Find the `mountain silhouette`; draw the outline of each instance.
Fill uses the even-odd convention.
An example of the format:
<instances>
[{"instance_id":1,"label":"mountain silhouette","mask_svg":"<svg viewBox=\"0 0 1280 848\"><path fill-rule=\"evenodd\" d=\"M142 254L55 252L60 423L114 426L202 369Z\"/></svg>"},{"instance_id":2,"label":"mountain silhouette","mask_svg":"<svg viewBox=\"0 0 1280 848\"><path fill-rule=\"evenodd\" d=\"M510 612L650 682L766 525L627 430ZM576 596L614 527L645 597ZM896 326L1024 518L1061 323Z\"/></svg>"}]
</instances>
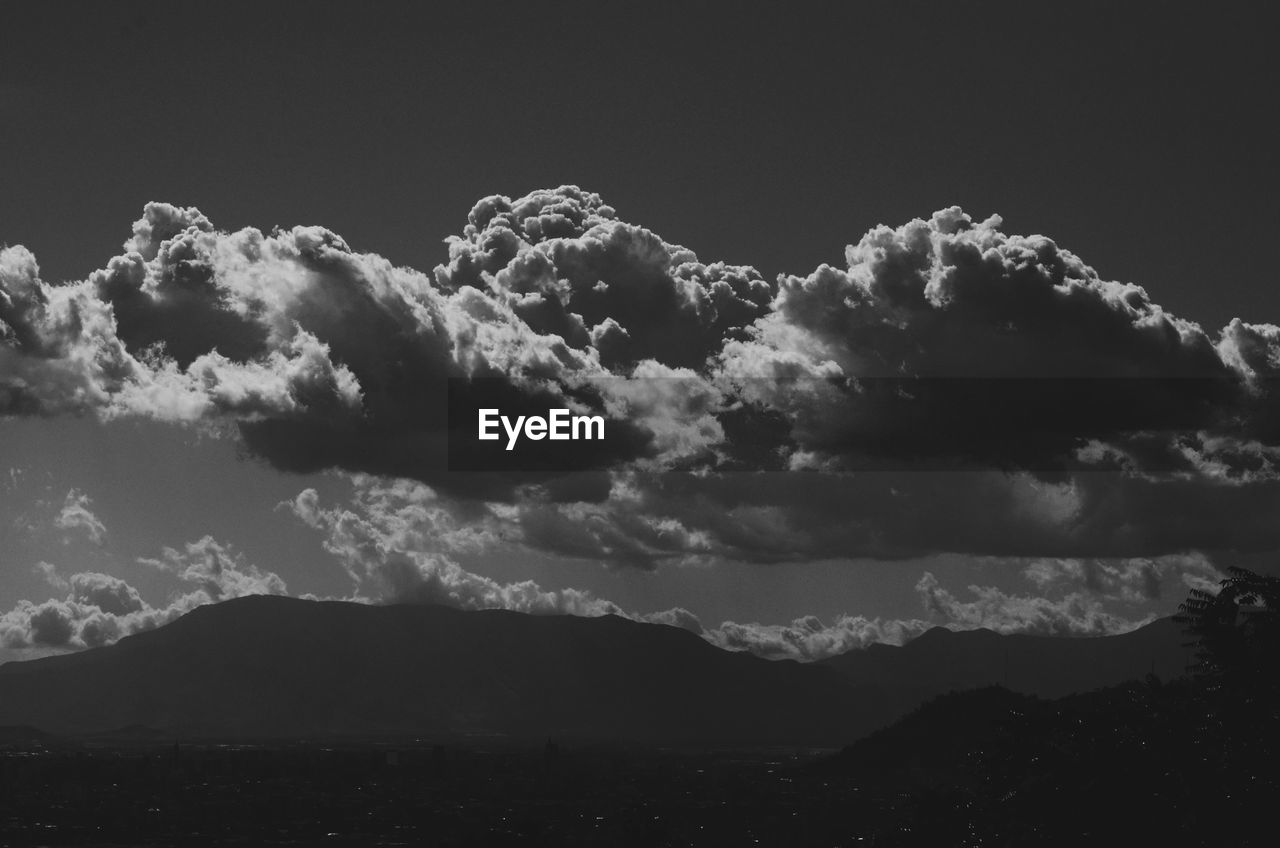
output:
<instances>
[{"instance_id":1,"label":"mountain silhouette","mask_svg":"<svg viewBox=\"0 0 1280 848\"><path fill-rule=\"evenodd\" d=\"M1002 635L987 629L952 631L938 626L900 647L881 644L831 657L818 663L837 670L852 683L883 690L886 697L912 702L908 708L942 693L997 685L1014 692L1049 699L1116 685L1152 674L1167 680L1182 676L1191 665L1193 652L1177 623L1166 617L1124 634L1101 637L1061 637L1019 634Z\"/></svg>"},{"instance_id":2,"label":"mountain silhouette","mask_svg":"<svg viewBox=\"0 0 1280 848\"><path fill-rule=\"evenodd\" d=\"M855 774L880 781L907 776L917 783L924 773L934 780L955 783L963 779L967 757L982 747L1019 713L1034 708L1043 702L1033 696L1015 693L999 686L987 686L974 689L949 692L926 701L897 721L847 746L834 756L820 760L812 766L813 771L830 774Z\"/></svg>"},{"instance_id":3,"label":"mountain silhouette","mask_svg":"<svg viewBox=\"0 0 1280 848\"><path fill-rule=\"evenodd\" d=\"M109 647L0 666L0 725L30 724L47 731L83 735L136 725L187 737L236 738L331 736L424 736L450 734L686 742L792 742L833 744L848 739L848 727L868 727L884 717L856 698L856 689L831 669L719 650L689 631L616 617L536 616L504 611L463 611L437 606L381 606L257 596L201 607L163 628L130 636Z\"/></svg>"},{"instance_id":4,"label":"mountain silhouette","mask_svg":"<svg viewBox=\"0 0 1280 848\"><path fill-rule=\"evenodd\" d=\"M256 595L202 607L164 627L130 636L111 646L0 666L0 726L32 726L51 733L87 736L127 728L185 738L234 739L333 737L443 738L487 736L663 743L844 745L886 725L939 692L997 683L1008 654L1009 688L1041 694L1084 690L1146 675L1155 656L1158 674L1173 671L1181 638L1171 624L1160 622L1126 636L1086 639L999 636L988 631L930 631L904 647L873 646L818 663L767 660L745 653L724 651L683 629L616 617L537 616L500 610L464 611L438 606L381 606Z\"/></svg>"}]
</instances>

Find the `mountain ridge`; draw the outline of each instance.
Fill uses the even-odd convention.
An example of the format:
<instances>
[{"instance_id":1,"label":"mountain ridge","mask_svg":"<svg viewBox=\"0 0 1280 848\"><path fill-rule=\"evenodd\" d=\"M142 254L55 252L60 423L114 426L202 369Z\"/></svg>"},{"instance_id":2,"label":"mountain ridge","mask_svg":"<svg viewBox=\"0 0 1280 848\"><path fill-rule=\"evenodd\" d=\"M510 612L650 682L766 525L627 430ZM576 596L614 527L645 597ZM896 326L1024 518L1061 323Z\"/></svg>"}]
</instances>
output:
<instances>
[{"instance_id":1,"label":"mountain ridge","mask_svg":"<svg viewBox=\"0 0 1280 848\"><path fill-rule=\"evenodd\" d=\"M133 725L206 736L467 733L538 737L548 735L658 740L770 741L793 738L830 743L844 736L845 714L856 723L881 719L874 705L858 704L852 687L831 670L725 652L681 628L635 622L619 617L535 616L501 610L461 611L439 606L377 606L261 596L210 605L166 625L100 649L9 664L0 669L0 724L31 723L54 732L82 733ZM814 717L798 706L805 702L833 704Z\"/></svg>"},{"instance_id":2,"label":"mountain ridge","mask_svg":"<svg viewBox=\"0 0 1280 848\"><path fill-rule=\"evenodd\" d=\"M931 630L901 647L876 645L812 663L763 659L746 652L726 651L681 628L611 616L534 615L504 610L465 611L439 605L376 605L270 596L253 596L201 607L161 628L132 635L108 647L0 665L0 725L29 725L51 733L90 735L124 727L148 727L175 737L236 738L469 735L710 744L844 745L884 726L937 694L1005 681L1012 689L1046 697L1142 677L1152 667L1167 675L1178 640L1169 622L1116 637L1070 639Z\"/></svg>"},{"instance_id":3,"label":"mountain ridge","mask_svg":"<svg viewBox=\"0 0 1280 848\"><path fill-rule=\"evenodd\" d=\"M933 696L948 691L1000 685L1014 692L1049 698L1116 685L1154 673L1165 680L1183 675L1192 663L1192 653L1173 618L1167 616L1120 635L1064 637L1035 634L1002 634L986 629L955 631L935 627L901 646L888 646L876 651L850 651L817 662L835 669L852 681L871 684L891 678L906 686L914 682Z\"/></svg>"}]
</instances>

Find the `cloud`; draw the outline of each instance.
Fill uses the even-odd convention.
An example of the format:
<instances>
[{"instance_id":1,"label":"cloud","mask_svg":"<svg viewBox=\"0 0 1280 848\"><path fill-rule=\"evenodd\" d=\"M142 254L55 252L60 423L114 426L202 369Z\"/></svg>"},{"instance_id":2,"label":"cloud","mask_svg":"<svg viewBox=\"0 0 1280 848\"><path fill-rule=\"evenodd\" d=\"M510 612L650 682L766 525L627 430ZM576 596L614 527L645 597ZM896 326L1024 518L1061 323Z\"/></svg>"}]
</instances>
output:
<instances>
[{"instance_id":1,"label":"cloud","mask_svg":"<svg viewBox=\"0 0 1280 848\"><path fill-rule=\"evenodd\" d=\"M1038 559L1012 562L1042 595L1017 595L982 586L970 586L971 600L960 600L926 571L916 587L928 618L889 619L842 615L828 623L811 615L783 624L725 621L714 627L705 626L695 614L681 607L647 614L630 610L580 589L548 590L531 581L501 583L468 570L455 559L528 538L512 535L503 522L521 514L522 506L493 505L463 516L455 503L420 483L357 477L350 506L323 506L316 491L308 488L280 506L323 534L325 548L345 567L353 582L353 594L346 599L377 603L435 603L463 609L505 609L538 614L614 615L687 629L722 649L746 651L767 658L813 661L876 643L902 644L938 624L962 630L983 627L1001 632L1052 635L1102 635L1125 632L1149 621L1151 616L1125 617L1107 608L1112 601L1150 606L1173 579L1190 588L1216 581L1217 570L1205 556L1193 554L1150 560L1102 561ZM637 542L606 522L596 511L600 505L555 505L555 513L566 521L547 529L548 538L559 540L560 550L581 555L613 545ZM585 510L570 520L574 506ZM1043 593L1062 593L1060 598L1045 597Z\"/></svg>"},{"instance_id":2,"label":"cloud","mask_svg":"<svg viewBox=\"0 0 1280 848\"><path fill-rule=\"evenodd\" d=\"M812 615L777 624L725 621L714 627L704 625L694 613L679 607L651 613L631 611L581 588L546 589L532 581L501 582L468 570L459 560L509 544L510 520L522 507L504 503L478 504L446 497L419 481L354 474L352 500L346 505L324 505L315 489L305 489L279 506L322 534L323 544L352 577L352 592L342 599L368 603L431 603L462 609L503 609L535 614L613 615L685 629L726 650L744 651L769 659L818 660L877 643L902 644L939 624L956 629L984 627L1000 632L1054 635L1099 635L1126 632L1153 617L1116 614L1111 604L1151 606L1172 583L1187 587L1212 586L1219 574L1208 558L1200 554L1129 560L1037 559L1010 562L1041 594L1020 595L977 585L969 587L970 598L962 601L927 571L915 586L928 617L895 619L842 615L828 622ZM37 570L67 597L37 604L25 600L0 618L0 643L5 647L89 647L112 642L123 636L163 624L202 604L252 594L284 594L288 589L278 575L258 569L228 547L207 536L140 562L169 574L190 589L162 607L151 607L129 583L104 573L81 572L64 579L53 565L41 562ZM664 529L672 549L696 547L670 526ZM606 537L588 536L598 545Z\"/></svg>"},{"instance_id":3,"label":"cloud","mask_svg":"<svg viewBox=\"0 0 1280 848\"><path fill-rule=\"evenodd\" d=\"M73 574L69 580L71 594L69 600L79 604L96 607L104 614L115 617L123 617L146 610L147 606L137 591L125 581L102 573L86 572Z\"/></svg>"},{"instance_id":4,"label":"cloud","mask_svg":"<svg viewBox=\"0 0 1280 848\"><path fill-rule=\"evenodd\" d=\"M82 282L54 286L41 280L35 258L20 245L0 250L0 414L143 416L233 435L252 453L289 472L331 469L424 483L462 518L507 544L643 567L695 558L789 561L831 556L906 557L941 551L1006 556L1157 557L1189 550L1262 550L1280 547L1274 512L1280 505L1280 327L1235 320L1215 335L1163 309L1142 286L1104 279L1081 258L1045 236L1007 234L998 216L978 220L953 207L896 227L878 226L847 248L844 265L766 281L751 267L703 261L687 248L622 219L601 197L570 185L517 197L490 196L475 205L440 265L425 274L353 248L323 226L224 232L196 209L151 202L116 256ZM582 470L450 471L448 383L462 386L459 403L496 397L517 411L561 405L608 416L613 436L582 457Z\"/></svg>"},{"instance_id":5,"label":"cloud","mask_svg":"<svg viewBox=\"0 0 1280 848\"><path fill-rule=\"evenodd\" d=\"M1037 595L1011 595L996 588L973 585L967 587L973 600L963 601L941 586L933 573L925 572L916 587L926 610L937 622L956 629L986 628L1003 634L1018 633L1053 636L1102 636L1127 632L1151 621L1153 616L1132 620L1105 611L1101 600L1084 592L1072 592L1057 600Z\"/></svg>"},{"instance_id":6,"label":"cloud","mask_svg":"<svg viewBox=\"0 0 1280 848\"><path fill-rule=\"evenodd\" d=\"M997 215L979 222L954 207L896 228L879 226L846 250L846 269L823 265L806 277L784 276L770 313L754 322L746 340L728 342L720 353L721 374L748 400L793 422L780 449L827 457L849 467L978 467L1044 472L1090 464L1080 450L1087 444L1109 444L1123 450L1132 439L1143 442L1146 465L1162 471L1191 469L1176 440L1193 439L1202 445L1214 435L1276 443L1271 375L1280 335L1269 326L1233 322L1215 341L1196 324L1165 312L1140 286L1104 280L1078 257L1045 237L1005 235Z\"/></svg>"},{"instance_id":7,"label":"cloud","mask_svg":"<svg viewBox=\"0 0 1280 848\"><path fill-rule=\"evenodd\" d=\"M165 547L159 559L140 558L139 562L169 573L185 583L195 586L212 601L249 595L268 594L281 595L286 593L286 585L278 575L272 572L264 572L253 565L245 563L242 556L207 535L199 540L186 543L181 550Z\"/></svg>"},{"instance_id":8,"label":"cloud","mask_svg":"<svg viewBox=\"0 0 1280 848\"><path fill-rule=\"evenodd\" d=\"M64 599L51 599L38 603L23 599L12 609L0 615L0 647L8 649L38 647L73 648L95 647L115 642L121 637L161 626L202 605L236 597L255 594L285 594L288 588L279 576L247 564L235 552L207 536L184 546L182 551L166 548L159 559L142 561L174 575L187 590L170 598L164 606L151 606L132 585L117 577L97 572L79 572L63 578L52 564L41 562L38 567L52 587L68 592Z\"/></svg>"},{"instance_id":9,"label":"cloud","mask_svg":"<svg viewBox=\"0 0 1280 848\"><path fill-rule=\"evenodd\" d=\"M484 198L473 207L462 235L448 239L449 262L434 269L438 285L452 291L469 285L490 292L537 332L559 336L574 348L595 350L600 362L616 372L649 359L670 367L699 367L730 338L740 334L753 320L766 312L775 290L752 267L701 263L691 250L667 242L649 230L618 220L616 212L596 195L570 186L535 192L514 201L501 195Z\"/></svg>"},{"instance_id":10,"label":"cloud","mask_svg":"<svg viewBox=\"0 0 1280 848\"><path fill-rule=\"evenodd\" d=\"M36 564L34 570L42 575L47 583L56 590L67 591L71 588L69 582L58 573L55 565L46 561L41 561Z\"/></svg>"},{"instance_id":11,"label":"cloud","mask_svg":"<svg viewBox=\"0 0 1280 848\"><path fill-rule=\"evenodd\" d=\"M674 327L705 350L696 357L669 356L673 364L702 360L719 345L702 332L726 333L763 311L772 291L751 269L700 265L688 250L666 244L649 232L600 217L607 209L571 186L518 199L488 198L495 211L466 246L455 242L453 270L439 268L434 278L351 249L338 235L319 227L223 233L196 209L149 203L121 254L81 283L55 287L40 281L34 258L22 247L5 249L0 370L3 410L14 415L92 410L103 416L140 415L181 423L234 427L250 449L285 470L344 469L466 485L448 476L445 386L449 380L501 387L509 401L629 414L646 400L631 393L610 404L604 398L617 375L591 337L541 319L535 300L568 308L570 291L589 276L591 288L574 296L573 307L589 317L613 304L640 310L602 322L594 337L613 351L625 336L651 353ZM651 455L650 437L624 417L615 419L601 462ZM702 415L689 438L663 429L677 456L716 433L714 422ZM583 221L575 239L550 238L558 220ZM483 246L513 237L511 267L494 265L501 251ZM530 276L544 262L552 287L539 290ZM651 361L647 374L694 377ZM603 296L603 276L615 280L614 294Z\"/></svg>"},{"instance_id":12,"label":"cloud","mask_svg":"<svg viewBox=\"0 0 1280 848\"><path fill-rule=\"evenodd\" d=\"M578 590L547 591L532 581L501 583L463 569L449 554L485 544L483 521L464 525L428 487L408 480L386 486L368 477L356 479L357 492L351 508L322 506L314 489L303 490L294 500L281 504L309 526L324 533L324 548L338 559L353 581L352 600L380 603L435 603L462 609L506 609L530 613L615 614L623 612L614 604Z\"/></svg>"},{"instance_id":13,"label":"cloud","mask_svg":"<svg viewBox=\"0 0 1280 848\"><path fill-rule=\"evenodd\" d=\"M1173 580L1176 599L1184 597L1188 589L1214 590L1225 576L1201 553L1118 560L1068 558L1039 558L1026 566L1022 574L1041 590L1064 588L1082 590L1095 597L1106 600L1118 600L1130 603L1145 603L1160 600L1169 589L1168 584Z\"/></svg>"},{"instance_id":14,"label":"cloud","mask_svg":"<svg viewBox=\"0 0 1280 848\"><path fill-rule=\"evenodd\" d=\"M73 533L81 533L91 542L96 545L101 545L106 537L106 526L90 509L92 501L88 496L75 489L71 489L67 494L64 504L54 521L56 527L66 532L69 538Z\"/></svg>"},{"instance_id":15,"label":"cloud","mask_svg":"<svg viewBox=\"0 0 1280 848\"><path fill-rule=\"evenodd\" d=\"M820 472L781 471L700 474L613 472L604 495L586 504L527 495L505 509L489 513L490 539L540 552L650 569L666 564L737 561L777 564L839 558L908 559L940 553L1006 557L1119 558L1172 556L1188 550L1270 551L1280 547L1280 527L1270 518L1280 506L1280 490L1272 483L1242 486L1193 480L1154 481L1108 472L1081 473L1047 481L1032 474L989 471L917 471Z\"/></svg>"},{"instance_id":16,"label":"cloud","mask_svg":"<svg viewBox=\"0 0 1280 848\"><path fill-rule=\"evenodd\" d=\"M64 600L51 599L38 604L23 599L13 609L0 615L0 646L8 649L38 647L73 649L96 647L112 643L124 636L163 625L207 601L205 597L183 596L160 609L148 606L122 614L105 610L95 604L69 598ZM116 602L104 591L98 599L112 605Z\"/></svg>"},{"instance_id":17,"label":"cloud","mask_svg":"<svg viewBox=\"0 0 1280 848\"><path fill-rule=\"evenodd\" d=\"M900 644L928 628L927 621L896 621L843 616L827 627L814 617L801 618L788 625L741 624L727 620L715 628L705 628L696 615L681 607L648 614L629 611L610 601L578 589L545 590L533 581L502 583L467 570L448 555L486 550L494 543L492 523L474 515L465 523L430 488L412 481L387 482L357 476L351 507L323 507L315 490L308 488L280 506L324 534L324 547L339 560L353 580L354 592L347 600L381 603L434 603L462 609L503 609L536 614L617 615L640 621L678 627L696 633L722 649L747 651L768 658L814 660L882 641Z\"/></svg>"},{"instance_id":18,"label":"cloud","mask_svg":"<svg viewBox=\"0 0 1280 848\"><path fill-rule=\"evenodd\" d=\"M138 364L115 334L115 322L110 307L94 297L88 284L52 287L39 280L35 257L22 246L0 248L0 414L50 414L104 410L111 402L112 394L142 375Z\"/></svg>"},{"instance_id":19,"label":"cloud","mask_svg":"<svg viewBox=\"0 0 1280 848\"><path fill-rule=\"evenodd\" d=\"M815 616L806 616L784 625L745 624L727 621L703 634L711 643L728 650L743 650L770 659L819 660L877 643L900 645L918 636L934 625L922 620L886 620L847 615L838 617L829 626Z\"/></svg>"}]
</instances>

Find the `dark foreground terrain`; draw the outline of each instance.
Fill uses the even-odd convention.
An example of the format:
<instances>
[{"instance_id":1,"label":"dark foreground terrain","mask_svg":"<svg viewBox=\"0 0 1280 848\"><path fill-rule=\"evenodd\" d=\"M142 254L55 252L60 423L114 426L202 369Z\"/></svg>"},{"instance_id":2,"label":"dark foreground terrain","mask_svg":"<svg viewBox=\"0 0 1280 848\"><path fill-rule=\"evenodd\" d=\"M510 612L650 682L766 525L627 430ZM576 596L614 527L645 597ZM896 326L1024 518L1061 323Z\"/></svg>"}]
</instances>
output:
<instances>
[{"instance_id":1,"label":"dark foreground terrain","mask_svg":"<svg viewBox=\"0 0 1280 848\"><path fill-rule=\"evenodd\" d=\"M858 793L848 780L811 777L802 768L812 757L762 751L715 754L652 750L587 750L379 746L321 747L301 744L287 747L180 746L11 752L0 758L3 801L0 843L13 846L58 845L584 845L623 846L722 844L754 845L849 844L853 835L869 834Z\"/></svg>"},{"instance_id":2,"label":"dark foreground terrain","mask_svg":"<svg viewBox=\"0 0 1280 848\"><path fill-rule=\"evenodd\" d=\"M616 620L562 619L267 601L223 605L97 651L4 666L0 673L0 846L398 845L659 846L735 845L820 846L1272 846L1279 841L1273 812L1280 788L1280 580L1235 568L1217 594L1193 592L1178 620L1109 639L1042 641L936 631L899 649L880 648L809 666L725 653L683 631ZM377 655L351 650L334 632L407 647ZM1195 664L1184 664L1175 623L1184 628ZM1139 660L1152 671L1144 680L1130 679ZM1185 675L1156 674L1183 664Z\"/></svg>"},{"instance_id":3,"label":"dark foreground terrain","mask_svg":"<svg viewBox=\"0 0 1280 848\"><path fill-rule=\"evenodd\" d=\"M840 751L763 749L726 751L605 746L518 745L494 742L225 745L111 740L65 741L20 728L10 728L0 759L0 845L382 845L675 846L720 845L833 846L1073 846L1082 845L1243 846L1275 844L1271 808L1280 793L1275 705L1185 682L1152 680L1049 701L993 687L939 696L894 725Z\"/></svg>"}]
</instances>

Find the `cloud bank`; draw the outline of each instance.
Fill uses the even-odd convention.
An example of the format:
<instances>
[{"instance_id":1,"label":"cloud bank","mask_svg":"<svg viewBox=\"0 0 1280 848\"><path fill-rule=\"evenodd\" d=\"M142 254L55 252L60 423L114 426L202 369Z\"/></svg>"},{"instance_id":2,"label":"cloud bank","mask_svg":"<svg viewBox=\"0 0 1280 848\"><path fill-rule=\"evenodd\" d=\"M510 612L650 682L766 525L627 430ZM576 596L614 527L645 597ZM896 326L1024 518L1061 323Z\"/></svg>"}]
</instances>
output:
<instances>
[{"instance_id":1,"label":"cloud bank","mask_svg":"<svg viewBox=\"0 0 1280 848\"><path fill-rule=\"evenodd\" d=\"M325 504L309 489L281 507L317 532L352 580L351 600L629 617L683 627L724 648L813 660L873 642L901 643L933 625L1074 636L1120 632L1138 625L1162 593L1214 586L1219 576L1208 555L1280 548L1278 455L1280 327L1235 319L1215 334L1164 310L1142 286L1109 280L1047 236L1007 234L998 216L978 220L953 207L896 227L878 226L846 249L845 264L769 281L748 266L702 261L691 250L625 220L597 194L569 186L478 201L430 273L357 251L325 227L223 231L195 208L149 203L116 257L85 279L56 286L41 279L36 258L19 245L0 250L0 415L138 416L221 434L283 471L336 470L353 476L357 493L349 505ZM683 563L794 563L833 558L911 558L941 552L1008 559L1027 582L1027 593L977 584L957 593L926 572L917 584L921 617L704 623L686 609L635 613L585 591L492 580L468 569L471 556L533 552L643 569ZM199 604L257 592L284 593L285 583L206 538L144 561L187 587L160 607L117 578L91 571L44 574L63 597L20 605L0 618L4 646L94 646L164 622ZM613 434L584 471L449 472L448 386L522 410L557 405L608 417ZM72 489L54 520L63 537L102 546L107 532L85 495Z\"/></svg>"},{"instance_id":2,"label":"cloud bank","mask_svg":"<svg viewBox=\"0 0 1280 848\"><path fill-rule=\"evenodd\" d=\"M937 625L961 630L983 627L1001 632L1062 636L1098 636L1126 632L1151 621L1154 602L1182 597L1188 587L1214 587L1222 576L1206 556L1197 554L1148 559L1032 559L994 563L1003 570L1020 573L1030 593L1021 595L979 585L968 586L969 600L945 589L933 574L925 572L916 586L921 616L895 620L842 614L829 622L808 615L785 624L725 621L712 625L683 607L648 613L631 611L582 589L546 590L533 581L502 583L468 570L466 559L480 552L519 553L523 541L509 536L516 507L505 504L460 504L418 482L357 475L349 505L325 505L315 489L306 489L279 507L321 533L324 546L346 570L354 589L344 600L378 603L435 603L463 609L503 609L535 614L614 615L687 629L723 649L747 651L769 659L817 660L876 643L902 644ZM578 523L590 526L594 517L584 512Z\"/></svg>"},{"instance_id":3,"label":"cloud bank","mask_svg":"<svg viewBox=\"0 0 1280 848\"><path fill-rule=\"evenodd\" d=\"M996 563L1003 571L1020 571L1031 593L1020 595L988 586L969 585L967 600L944 587L926 571L915 588L922 606L919 617L895 619L842 615L828 621L807 615L785 624L727 621L711 625L683 607L648 613L630 610L580 588L546 589L529 580L506 583L473 572L464 563L475 554L522 550L523 540L507 537L516 506L498 503L479 504L450 498L417 481L354 475L352 497L347 504L325 504L315 489L305 489L278 508L321 534L323 547L336 558L351 580L352 592L337 599L367 603L432 603L462 609L503 609L532 614L616 615L640 621L684 628L722 649L749 652L768 659L818 660L876 643L902 644L935 626L963 629L983 627L1001 632L1064 636L1095 636L1126 632L1150 620L1152 605L1166 595L1176 599L1187 587L1212 588L1222 576L1204 555L1187 555L1148 559L1039 559ZM253 566L227 546L208 536L137 562L168 575L184 587L161 606L150 605L126 580L98 572L79 572L64 576L52 563L40 562L35 569L63 596L38 603L23 601L0 617L0 647L73 649L111 644L123 636L160 626L203 604L254 594L287 594L287 585L278 575ZM81 506L86 499L73 489L66 503Z\"/></svg>"},{"instance_id":4,"label":"cloud bank","mask_svg":"<svg viewBox=\"0 0 1280 848\"><path fill-rule=\"evenodd\" d=\"M1259 550L1280 547L1277 403L1280 327L1236 320L1214 335L1162 308L1141 286L1104 279L1080 258L1047 237L1007 234L998 216L978 220L953 207L897 227L878 226L846 250L845 265L766 281L751 267L701 260L691 251L623 218L597 194L565 186L516 198L493 196L478 201L438 267L426 274L356 250L324 227L225 232L194 208L149 203L118 256L84 280L56 286L40 279L36 258L19 245L0 251L0 415L143 416L228 434L281 470L333 469L420 481L459 500L512 505L506 529L537 549L638 566L712 555L780 562L835 555L893 557L944 551L1003 556L1160 556L1194 550ZM616 433L588 471L560 474L449 473L446 381L544 409L550 403L608 415Z\"/></svg>"},{"instance_id":5,"label":"cloud bank","mask_svg":"<svg viewBox=\"0 0 1280 848\"><path fill-rule=\"evenodd\" d=\"M80 648L104 646L128 635L162 626L201 605L252 594L286 594L287 588L280 576L244 562L233 550L208 536L185 545L182 550L165 548L160 558L141 561L174 576L187 590L173 596L164 606L154 606L144 600L136 588L120 578L97 572L78 572L64 578L53 565L42 561L37 567L52 588L66 592L66 596L36 603L23 599L11 610L0 615L0 647L12 649L33 647Z\"/></svg>"}]
</instances>

